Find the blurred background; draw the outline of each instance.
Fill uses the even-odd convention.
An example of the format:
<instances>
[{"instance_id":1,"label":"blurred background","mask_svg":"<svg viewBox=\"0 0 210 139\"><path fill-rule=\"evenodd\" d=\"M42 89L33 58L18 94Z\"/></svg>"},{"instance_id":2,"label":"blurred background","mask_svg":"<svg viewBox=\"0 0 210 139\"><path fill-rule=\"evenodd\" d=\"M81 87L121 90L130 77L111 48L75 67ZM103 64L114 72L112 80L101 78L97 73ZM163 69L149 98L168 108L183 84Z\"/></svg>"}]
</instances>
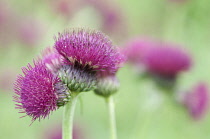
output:
<instances>
[{"instance_id":1,"label":"blurred background","mask_svg":"<svg viewBox=\"0 0 210 139\"><path fill-rule=\"evenodd\" d=\"M175 93L179 94L192 89L194 85L201 81L206 83L209 88L210 80L210 6L210 2L207 0L120 0L24 0L19 1L15 0L0 0L0 106L0 139L60 139L61 126L63 107L56 111L47 119L40 121L35 121L30 127L31 118L27 117L23 118L18 118L22 116L15 107L13 100L13 83L17 75L22 73L21 68L32 62L33 58L37 58L43 49L54 44L54 36L66 29L77 27L82 27L100 30L109 36L115 45L121 48L126 47L127 42L133 38L139 37L146 38L152 38L161 41L178 44L190 54L193 64L190 70L179 75L176 86ZM192 118L187 109L182 105L175 103L151 80L140 77L138 69L130 63L126 63L118 72L118 76L121 83L121 87L119 91L115 96L118 139L178 139L210 139L210 116L208 113L208 104L205 110L205 114L199 119ZM105 100L101 97L96 95L92 92L85 92L78 103L75 118L75 135L74 139L109 139L108 111L105 104Z\"/></svg>"}]
</instances>

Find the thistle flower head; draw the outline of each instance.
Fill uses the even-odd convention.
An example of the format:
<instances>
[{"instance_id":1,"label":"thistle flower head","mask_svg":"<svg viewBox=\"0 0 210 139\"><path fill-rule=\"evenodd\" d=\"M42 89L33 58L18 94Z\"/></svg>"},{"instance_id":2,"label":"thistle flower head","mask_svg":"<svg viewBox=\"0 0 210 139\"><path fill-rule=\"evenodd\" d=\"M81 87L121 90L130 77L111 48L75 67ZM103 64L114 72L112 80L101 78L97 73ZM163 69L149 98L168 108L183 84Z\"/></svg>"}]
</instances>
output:
<instances>
[{"instance_id":1,"label":"thistle flower head","mask_svg":"<svg viewBox=\"0 0 210 139\"><path fill-rule=\"evenodd\" d=\"M154 47L154 48L149 50L146 54L144 60L145 65L149 71L155 74L165 77L170 78L174 78L179 72L184 71L189 69L191 65L191 60L190 58L185 52L178 48L169 46L169 47L164 46L162 47Z\"/></svg>"},{"instance_id":2,"label":"thistle flower head","mask_svg":"<svg viewBox=\"0 0 210 139\"><path fill-rule=\"evenodd\" d=\"M81 69L78 67L77 67L70 65L66 65L61 68L60 69L58 73L60 75L58 75L63 83L67 85L70 90L74 92L84 92L92 90L95 88L97 79L96 76L95 72L89 72L83 69Z\"/></svg>"},{"instance_id":3,"label":"thistle flower head","mask_svg":"<svg viewBox=\"0 0 210 139\"><path fill-rule=\"evenodd\" d=\"M14 85L14 89L15 93L14 97L14 101L17 102L16 107L18 109L20 109L20 113L27 113L25 114L31 117L33 122L37 119L43 119L47 117L51 112L56 110L60 105L61 107L61 103L63 104L68 101L68 95L69 95L66 87L59 85L60 83L60 79L52 74L52 73L48 71L44 64L45 63L38 61L40 62L34 62L34 68L32 65L28 64L28 66L23 68L22 70L24 75L19 75ZM66 96L66 99L61 97ZM64 100L61 102L59 101Z\"/></svg>"},{"instance_id":4,"label":"thistle flower head","mask_svg":"<svg viewBox=\"0 0 210 139\"><path fill-rule=\"evenodd\" d=\"M65 58L57 52L57 50L53 48L49 47L45 49L42 54L42 60L45 65L48 69L49 70L53 73L56 74L57 72L61 67L61 66L66 64L67 62Z\"/></svg>"},{"instance_id":5,"label":"thistle flower head","mask_svg":"<svg viewBox=\"0 0 210 139\"><path fill-rule=\"evenodd\" d=\"M94 90L95 94L106 97L108 97L113 94L117 92L119 88L120 84L116 76L114 75L109 75L105 76L101 76L98 80L96 89Z\"/></svg>"},{"instance_id":6,"label":"thistle flower head","mask_svg":"<svg viewBox=\"0 0 210 139\"><path fill-rule=\"evenodd\" d=\"M209 101L208 90L207 86L203 83L199 83L198 85L193 88L193 90L186 94L184 98L184 102L183 102L186 107L188 110L190 114L194 119L198 119L202 117L206 113L208 106Z\"/></svg>"},{"instance_id":7,"label":"thistle flower head","mask_svg":"<svg viewBox=\"0 0 210 139\"><path fill-rule=\"evenodd\" d=\"M86 30L82 29L77 29L79 30L73 30L64 32L63 34L59 33L58 37L56 38L55 47L58 52L66 59L68 60L70 65L76 65L74 64L80 65L81 68L88 69L92 71L108 71L111 73L116 72L120 65L124 59L123 57L113 45L110 39L102 33L97 31Z\"/></svg>"}]
</instances>

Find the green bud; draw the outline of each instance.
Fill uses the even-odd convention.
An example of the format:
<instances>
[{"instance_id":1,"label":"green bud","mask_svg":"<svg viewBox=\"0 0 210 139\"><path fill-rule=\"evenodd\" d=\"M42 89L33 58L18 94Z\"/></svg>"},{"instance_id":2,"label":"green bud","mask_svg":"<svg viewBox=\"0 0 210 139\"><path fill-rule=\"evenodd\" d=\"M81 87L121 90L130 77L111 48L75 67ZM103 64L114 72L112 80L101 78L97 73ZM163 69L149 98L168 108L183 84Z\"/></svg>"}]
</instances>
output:
<instances>
[{"instance_id":1,"label":"green bud","mask_svg":"<svg viewBox=\"0 0 210 139\"><path fill-rule=\"evenodd\" d=\"M94 72L90 72L87 70L86 70L79 68L74 67L70 65L66 65L59 69L58 74L58 75L63 83L66 84L70 91L71 90L73 92L84 92L92 90L94 90L96 86L96 82L97 78L96 77L96 73Z\"/></svg>"},{"instance_id":2,"label":"green bud","mask_svg":"<svg viewBox=\"0 0 210 139\"><path fill-rule=\"evenodd\" d=\"M113 94L117 92L119 88L120 85L118 79L114 76L105 76L107 77L102 77L98 79L97 88L94 90L95 94L106 97L108 97Z\"/></svg>"}]
</instances>

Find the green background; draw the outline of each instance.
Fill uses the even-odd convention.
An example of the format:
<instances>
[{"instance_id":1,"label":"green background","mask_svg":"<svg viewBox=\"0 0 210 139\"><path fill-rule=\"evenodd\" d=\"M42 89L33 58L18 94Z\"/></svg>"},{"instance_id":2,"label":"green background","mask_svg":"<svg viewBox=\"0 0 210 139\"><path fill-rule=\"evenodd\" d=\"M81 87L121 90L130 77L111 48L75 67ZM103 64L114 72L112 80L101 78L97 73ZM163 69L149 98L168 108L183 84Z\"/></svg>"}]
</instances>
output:
<instances>
[{"instance_id":1,"label":"green background","mask_svg":"<svg viewBox=\"0 0 210 139\"><path fill-rule=\"evenodd\" d=\"M193 60L193 66L190 71L181 74L178 79L177 92L183 92L189 89L194 85L201 81L210 83L210 55L210 2L207 0L189 0L186 2L173 2L165 0L116 0L115 3L118 7L122 8L127 26L126 36L120 36L116 32L107 34L111 36L115 45L122 46L130 39L137 36L146 36L155 38L169 42L180 44L189 51ZM210 139L210 120L208 112L202 120L196 121L192 119L184 108L176 104L157 88L152 80L144 79L140 79L132 65L127 64L117 73L121 83L120 91L114 96L116 105L116 112L118 136L119 139L204 139ZM35 48L17 42L13 43L8 46L1 46L0 57L0 66L1 74L7 75L0 81L13 84L14 76L21 73L21 67L25 66L38 56L42 50L48 46L52 46L54 42L53 38L58 32L62 32L65 28L84 27L99 29L101 22L96 10L90 6L85 6L75 12L68 21L62 17L52 13L46 1L21 0L23 1L12 0L8 1L21 16L29 16L33 18L38 18L46 23L45 30L45 35ZM47 119L35 122L30 126L31 121L30 117L18 118L24 115L18 113L12 100L13 90L0 89L0 139L39 139L44 138L44 134L60 124L62 120L63 107L56 111ZM102 97L97 96L92 92L86 92L81 95L81 101L78 101L75 117L75 123L82 127L86 139L109 139L109 131L108 112L105 101ZM10 79L11 74L13 78Z\"/></svg>"}]
</instances>

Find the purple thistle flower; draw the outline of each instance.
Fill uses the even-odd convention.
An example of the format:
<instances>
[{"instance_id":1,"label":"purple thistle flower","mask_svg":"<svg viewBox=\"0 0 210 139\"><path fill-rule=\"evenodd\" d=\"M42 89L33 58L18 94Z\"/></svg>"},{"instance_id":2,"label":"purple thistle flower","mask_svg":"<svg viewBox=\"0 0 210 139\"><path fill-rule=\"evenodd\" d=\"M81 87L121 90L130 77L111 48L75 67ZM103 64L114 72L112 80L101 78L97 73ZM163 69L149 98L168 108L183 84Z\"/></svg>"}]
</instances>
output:
<instances>
[{"instance_id":1,"label":"purple thistle flower","mask_svg":"<svg viewBox=\"0 0 210 139\"><path fill-rule=\"evenodd\" d=\"M184 104L188 110L191 116L195 119L199 119L204 116L204 115L207 111L209 100L208 92L208 88L207 88L206 84L202 83L199 83L198 85L194 87L194 88L190 93L186 93L186 94L183 101Z\"/></svg>"},{"instance_id":2,"label":"purple thistle flower","mask_svg":"<svg viewBox=\"0 0 210 139\"><path fill-rule=\"evenodd\" d=\"M28 64L28 66L23 68L22 69L24 75L19 75L14 85L14 89L15 93L14 97L14 101L17 102L16 107L18 109L20 109L20 113L27 113L25 114L31 117L32 117L32 122L36 120L37 119L43 119L47 117L52 112L50 111L55 111L58 107L64 105L64 103L68 102L69 95L66 85L62 85L59 78L55 76L50 72L47 69L42 61L38 61L40 62L34 62L34 67L31 66L33 65Z\"/></svg>"},{"instance_id":3,"label":"purple thistle flower","mask_svg":"<svg viewBox=\"0 0 210 139\"><path fill-rule=\"evenodd\" d=\"M84 69L88 69L91 71L107 71L111 73L112 73L116 72L122 62L123 62L124 58L117 49L117 48L113 46L111 40L106 36L102 33L98 31L95 31L80 29L76 30L66 31L63 34L59 33L57 39L56 37L55 47L59 53L63 56L68 60L70 65L78 65L82 68Z\"/></svg>"},{"instance_id":4,"label":"purple thistle flower","mask_svg":"<svg viewBox=\"0 0 210 139\"><path fill-rule=\"evenodd\" d=\"M165 45L161 46L163 47L155 47L149 50L146 54L144 58L144 63L148 70L153 73L157 75L169 78L175 78L178 73L189 69L191 65L191 60L190 58L185 52L178 48Z\"/></svg>"}]
</instances>

